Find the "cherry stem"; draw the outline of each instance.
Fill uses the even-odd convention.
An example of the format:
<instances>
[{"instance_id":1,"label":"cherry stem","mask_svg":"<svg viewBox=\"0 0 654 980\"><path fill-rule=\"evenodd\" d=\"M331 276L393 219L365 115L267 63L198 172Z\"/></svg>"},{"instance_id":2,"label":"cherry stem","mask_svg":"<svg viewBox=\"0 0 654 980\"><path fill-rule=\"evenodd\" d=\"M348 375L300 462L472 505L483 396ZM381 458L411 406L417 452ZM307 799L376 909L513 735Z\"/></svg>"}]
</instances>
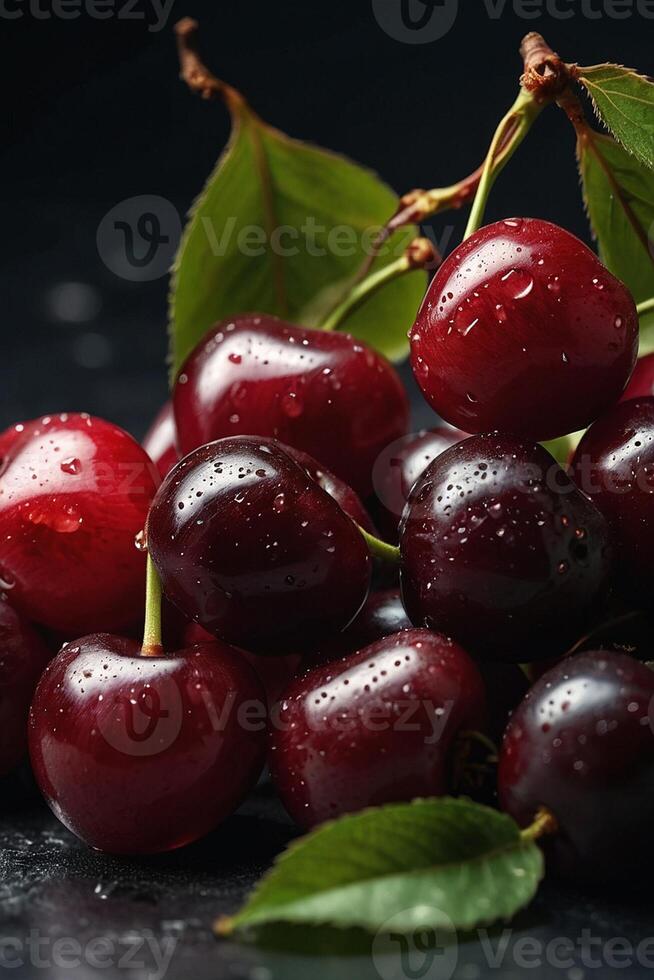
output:
<instances>
[{"instance_id":1,"label":"cherry stem","mask_svg":"<svg viewBox=\"0 0 654 980\"><path fill-rule=\"evenodd\" d=\"M539 809L533 822L530 826L521 831L520 836L523 841L535 841L544 836L554 834L558 829L558 824L553 814L545 808Z\"/></svg>"},{"instance_id":2,"label":"cherry stem","mask_svg":"<svg viewBox=\"0 0 654 980\"><path fill-rule=\"evenodd\" d=\"M651 298L638 304L637 309L637 313L639 317L641 317L651 312L654 312L654 298Z\"/></svg>"},{"instance_id":3,"label":"cherry stem","mask_svg":"<svg viewBox=\"0 0 654 980\"><path fill-rule=\"evenodd\" d=\"M398 564L400 560L401 555L399 547L383 541L365 530L359 524L357 526L372 556L382 561Z\"/></svg>"},{"instance_id":4,"label":"cherry stem","mask_svg":"<svg viewBox=\"0 0 654 980\"><path fill-rule=\"evenodd\" d=\"M177 47L180 66L180 76L186 83L191 91L205 100L223 99L229 110L234 113L246 107L246 103L242 95L234 88L216 77L204 63L198 49L197 40L199 29L198 21L186 16L175 24L174 29L177 41Z\"/></svg>"},{"instance_id":5,"label":"cherry stem","mask_svg":"<svg viewBox=\"0 0 654 980\"><path fill-rule=\"evenodd\" d=\"M464 241L481 227L489 194L497 178L523 141L544 107L544 103L538 101L534 94L521 87L519 94L513 105L501 121L492 140L484 165L464 236Z\"/></svg>"},{"instance_id":6,"label":"cherry stem","mask_svg":"<svg viewBox=\"0 0 654 980\"><path fill-rule=\"evenodd\" d=\"M149 554L147 558L145 615L144 633L141 653L145 656L159 656L163 655L161 613L162 591L160 576Z\"/></svg>"},{"instance_id":7,"label":"cherry stem","mask_svg":"<svg viewBox=\"0 0 654 980\"><path fill-rule=\"evenodd\" d=\"M402 256L370 275L362 281L354 284L346 297L328 315L322 326L322 331L338 330L350 315L388 283L410 272L433 266L440 262L440 258L431 242L424 238L416 238L409 245Z\"/></svg>"}]
</instances>

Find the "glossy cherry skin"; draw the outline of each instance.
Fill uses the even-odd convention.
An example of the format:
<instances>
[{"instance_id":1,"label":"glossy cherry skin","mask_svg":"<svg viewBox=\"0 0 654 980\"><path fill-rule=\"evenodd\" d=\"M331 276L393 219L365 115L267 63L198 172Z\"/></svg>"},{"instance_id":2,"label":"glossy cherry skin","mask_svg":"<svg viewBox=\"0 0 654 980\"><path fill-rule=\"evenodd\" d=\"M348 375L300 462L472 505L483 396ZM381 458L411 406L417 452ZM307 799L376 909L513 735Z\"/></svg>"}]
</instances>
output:
<instances>
[{"instance_id":1,"label":"glossy cherry skin","mask_svg":"<svg viewBox=\"0 0 654 980\"><path fill-rule=\"evenodd\" d=\"M473 661L461 647L444 637L425 630L409 630L384 639L335 664L319 667L295 681L272 714L270 763L274 784L288 812L301 827L309 828L328 819L369 806L448 793L453 742L461 731L481 727L485 711L483 682Z\"/></svg>"},{"instance_id":2,"label":"glossy cherry skin","mask_svg":"<svg viewBox=\"0 0 654 980\"><path fill-rule=\"evenodd\" d=\"M397 588L371 593L357 617L347 630L328 640L317 650L304 656L300 670L305 671L324 664L334 663L387 636L414 628L403 606L400 592ZM487 706L486 731L494 738L501 738L511 712L521 701L528 687L527 677L516 663L480 662L477 666L482 676L487 694Z\"/></svg>"},{"instance_id":3,"label":"glossy cherry skin","mask_svg":"<svg viewBox=\"0 0 654 980\"><path fill-rule=\"evenodd\" d=\"M443 425L430 430L422 430L416 433L407 434L390 445L380 454L373 468L373 478L374 492L379 504L375 512L376 521L385 539L389 541L397 541L399 522L413 485L432 460L451 446L468 437L468 433Z\"/></svg>"},{"instance_id":4,"label":"glossy cherry skin","mask_svg":"<svg viewBox=\"0 0 654 980\"><path fill-rule=\"evenodd\" d=\"M87 636L63 648L41 678L30 712L29 734L30 754L37 783L55 814L71 831L95 848L115 854L143 854L173 850L204 836L234 811L259 777L265 754L265 701L258 679L240 654L224 644L200 645L162 657L144 657L137 642L104 633Z\"/></svg>"},{"instance_id":5,"label":"glossy cherry skin","mask_svg":"<svg viewBox=\"0 0 654 980\"><path fill-rule=\"evenodd\" d=\"M573 459L573 475L576 482L605 516L611 528L616 548L616 584L633 601L650 600L654 592L654 523L652 519L652 495L654 491L654 398L642 398L620 403L595 422L580 441Z\"/></svg>"},{"instance_id":6,"label":"glossy cherry skin","mask_svg":"<svg viewBox=\"0 0 654 980\"><path fill-rule=\"evenodd\" d=\"M585 245L562 228L542 220L517 217L482 228L451 254L434 276L411 333L411 363L418 382L428 402L447 422L471 433L502 428L536 441L554 438L585 427L620 397L631 375L637 356L639 323L633 299L624 285L613 277Z\"/></svg>"},{"instance_id":7,"label":"glossy cherry skin","mask_svg":"<svg viewBox=\"0 0 654 980\"><path fill-rule=\"evenodd\" d=\"M370 492L372 465L385 445L407 432L409 413L408 400L398 374L382 356L350 336L293 326L269 315L245 314L216 325L189 356L179 373L173 399L180 448L184 454L212 440L245 433L272 437L310 454L365 497Z\"/></svg>"},{"instance_id":8,"label":"glossy cherry skin","mask_svg":"<svg viewBox=\"0 0 654 980\"><path fill-rule=\"evenodd\" d=\"M638 359L634 371L628 384L622 396L621 401L625 401L637 398L654 396L654 352Z\"/></svg>"},{"instance_id":9,"label":"glossy cherry skin","mask_svg":"<svg viewBox=\"0 0 654 980\"><path fill-rule=\"evenodd\" d=\"M147 530L148 549L161 575L166 595L188 616L210 632L245 649L268 653L297 652L320 633L344 629L362 607L369 589L371 566L369 552L357 527L332 498L275 441L243 436L220 440L192 452L173 469L160 488L151 508Z\"/></svg>"},{"instance_id":10,"label":"glossy cherry skin","mask_svg":"<svg viewBox=\"0 0 654 980\"><path fill-rule=\"evenodd\" d=\"M239 648L234 648L240 655L244 657L257 674L265 692L268 705L275 703L298 672L301 661L300 655L272 656L261 657ZM197 624L191 622L184 632L184 646L192 646L198 644L215 643L215 637Z\"/></svg>"},{"instance_id":11,"label":"glossy cherry skin","mask_svg":"<svg viewBox=\"0 0 654 980\"><path fill-rule=\"evenodd\" d=\"M547 673L536 683L511 719L501 752L498 777L501 806L523 826L530 825L540 807L547 807L560 826L550 843L551 853L559 872L572 876L584 876L605 881L613 879L630 880L650 871L654 851L651 830L654 819L654 736L652 731L654 687L654 671L626 655L592 650L567 659Z\"/></svg>"},{"instance_id":12,"label":"glossy cherry skin","mask_svg":"<svg viewBox=\"0 0 654 980\"><path fill-rule=\"evenodd\" d=\"M1 436L2 467L0 473L0 575L14 607L28 619L73 637L91 629L128 629L139 620L143 606L145 558L135 547L135 536L143 529L159 476L145 452L126 432L109 422L83 414L61 414L16 426Z\"/></svg>"},{"instance_id":13,"label":"glossy cherry skin","mask_svg":"<svg viewBox=\"0 0 654 980\"><path fill-rule=\"evenodd\" d=\"M475 655L501 660L524 662L565 652L605 594L611 569L609 529L602 515L576 487L544 448L508 435L495 433L468 438L434 460L416 483L401 521L401 581L404 604L414 624L434 628L453 636Z\"/></svg>"},{"instance_id":14,"label":"glossy cherry skin","mask_svg":"<svg viewBox=\"0 0 654 980\"><path fill-rule=\"evenodd\" d=\"M377 530L359 495L342 480L306 453L281 443L280 448L300 465L317 484L336 501L343 511L347 514L358 524L372 534L377 535Z\"/></svg>"},{"instance_id":15,"label":"glossy cherry skin","mask_svg":"<svg viewBox=\"0 0 654 980\"><path fill-rule=\"evenodd\" d=\"M39 634L26 623L11 607L6 600L0 602L0 777L12 772L27 757L27 720L30 703L39 679L51 657L50 651Z\"/></svg>"},{"instance_id":16,"label":"glossy cherry skin","mask_svg":"<svg viewBox=\"0 0 654 980\"><path fill-rule=\"evenodd\" d=\"M162 478L166 476L179 459L179 454L176 443L176 430L172 404L169 400L162 407L145 436L142 444L144 449L157 468Z\"/></svg>"}]
</instances>

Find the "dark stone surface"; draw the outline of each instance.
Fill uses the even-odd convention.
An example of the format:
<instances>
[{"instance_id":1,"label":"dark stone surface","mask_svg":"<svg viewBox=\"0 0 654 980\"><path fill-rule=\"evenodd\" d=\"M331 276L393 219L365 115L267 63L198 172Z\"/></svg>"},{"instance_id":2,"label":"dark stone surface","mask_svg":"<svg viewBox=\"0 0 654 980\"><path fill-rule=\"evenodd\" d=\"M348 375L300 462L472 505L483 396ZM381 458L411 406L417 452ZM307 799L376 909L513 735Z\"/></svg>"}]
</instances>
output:
<instances>
[{"instance_id":1,"label":"dark stone surface","mask_svg":"<svg viewBox=\"0 0 654 980\"><path fill-rule=\"evenodd\" d=\"M0 821L0 974L32 980L36 978L130 980L217 980L246 977L250 980L369 980L387 979L472 980L493 975L504 980L525 975L581 980L585 977L646 976L654 966L654 939L637 949L653 933L651 896L594 894L550 883L545 885L532 905L508 927L482 931L426 958L418 952L402 960L393 941L388 946L361 934L303 928L258 937L258 942L236 943L215 938L210 927L218 915L233 912L280 849L293 837L293 829L266 785L233 818L203 842L168 856L137 860L112 858L89 850L65 830L40 802L32 798L17 801L6 786L5 809Z\"/></svg>"}]
</instances>

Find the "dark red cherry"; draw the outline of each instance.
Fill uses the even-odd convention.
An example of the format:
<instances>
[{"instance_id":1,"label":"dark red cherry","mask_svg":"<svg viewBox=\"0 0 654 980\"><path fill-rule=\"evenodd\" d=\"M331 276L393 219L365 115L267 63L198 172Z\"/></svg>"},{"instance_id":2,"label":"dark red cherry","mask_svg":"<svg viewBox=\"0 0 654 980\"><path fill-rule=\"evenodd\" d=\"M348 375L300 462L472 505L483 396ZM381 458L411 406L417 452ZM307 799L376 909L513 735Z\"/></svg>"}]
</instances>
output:
<instances>
[{"instance_id":1,"label":"dark red cherry","mask_svg":"<svg viewBox=\"0 0 654 980\"><path fill-rule=\"evenodd\" d=\"M176 443L176 430L172 404L169 400L164 405L155 418L142 443L144 449L157 468L163 479L179 459L179 455Z\"/></svg>"},{"instance_id":2,"label":"dark red cherry","mask_svg":"<svg viewBox=\"0 0 654 980\"><path fill-rule=\"evenodd\" d=\"M581 875L605 881L613 879L631 880L650 870L654 852L651 829L654 818L654 739L653 728L654 671L623 654L594 651L570 657L547 673L534 686L512 717L502 748L499 767L499 790L501 806L523 826L530 824L541 806L552 812L560 828L551 842L551 852L559 871L574 877Z\"/></svg>"},{"instance_id":3,"label":"dark red cherry","mask_svg":"<svg viewBox=\"0 0 654 980\"><path fill-rule=\"evenodd\" d=\"M411 334L411 361L416 378L428 402L448 422L470 432L504 429L534 440L551 439L585 427L620 397L632 373L638 349L638 318L631 294L581 241L554 224L537 219L515 218L481 228L447 258L432 281Z\"/></svg>"},{"instance_id":4,"label":"dark red cherry","mask_svg":"<svg viewBox=\"0 0 654 980\"><path fill-rule=\"evenodd\" d=\"M302 660L301 671L341 659L385 637L413 627L404 609L399 589L387 589L371 593L356 618L345 631L321 639L317 648L306 653Z\"/></svg>"},{"instance_id":5,"label":"dark red cherry","mask_svg":"<svg viewBox=\"0 0 654 980\"><path fill-rule=\"evenodd\" d=\"M6 600L0 602L0 777L12 772L27 756L27 720L29 707L38 681L51 657L51 653L40 636L15 612Z\"/></svg>"},{"instance_id":6,"label":"dark red cherry","mask_svg":"<svg viewBox=\"0 0 654 980\"><path fill-rule=\"evenodd\" d=\"M0 576L15 608L30 620L71 636L90 629L127 629L139 621L144 596L145 558L135 547L135 535L143 528L159 477L146 453L127 433L111 423L83 414L60 414L16 426L1 436L2 466L0 473Z\"/></svg>"},{"instance_id":7,"label":"dark red cherry","mask_svg":"<svg viewBox=\"0 0 654 980\"><path fill-rule=\"evenodd\" d=\"M348 514L354 521L370 533L377 535L377 530L371 518L359 496L352 488L306 453L281 443L280 448L295 460L324 491L334 498L344 512Z\"/></svg>"},{"instance_id":8,"label":"dark red cherry","mask_svg":"<svg viewBox=\"0 0 654 980\"><path fill-rule=\"evenodd\" d=\"M239 653L223 644L201 645L160 657L141 656L138 642L100 633L66 645L51 664L39 683L30 714L29 737L31 759L37 783L57 817L74 833L96 849L118 854L154 853L176 849L205 835L235 810L259 776L265 754L265 697L255 674Z\"/></svg>"},{"instance_id":9,"label":"dark red cherry","mask_svg":"<svg viewBox=\"0 0 654 980\"><path fill-rule=\"evenodd\" d=\"M523 662L565 651L605 593L611 567L608 524L544 448L501 433L474 436L451 448L434 460L416 483L404 513L401 526L401 582L404 603L412 622L450 634L475 654L493 659Z\"/></svg>"},{"instance_id":10,"label":"dark red cherry","mask_svg":"<svg viewBox=\"0 0 654 980\"><path fill-rule=\"evenodd\" d=\"M633 601L650 600L654 593L654 523L652 519L652 504L654 489L654 398L641 398L618 404L593 424L579 443L573 459L573 476L578 485L592 500L609 522L616 546L616 584Z\"/></svg>"},{"instance_id":11,"label":"dark red cherry","mask_svg":"<svg viewBox=\"0 0 654 980\"><path fill-rule=\"evenodd\" d=\"M148 549L159 571L167 596L188 616L210 632L247 649L279 655L283 651L296 652L321 633L344 629L363 605L369 588L371 561L361 533L333 499L274 441L242 436L217 441L192 452L173 469L160 488L151 508L147 531Z\"/></svg>"},{"instance_id":12,"label":"dark red cherry","mask_svg":"<svg viewBox=\"0 0 654 980\"><path fill-rule=\"evenodd\" d=\"M290 683L298 671L301 660L300 655L272 656L261 657L239 648L233 648L246 659L259 678L265 691L267 703L271 704L275 703L285 689ZM197 624L190 623L184 632L184 646L191 646L204 643L215 644L215 637Z\"/></svg>"},{"instance_id":13,"label":"dark red cherry","mask_svg":"<svg viewBox=\"0 0 654 980\"><path fill-rule=\"evenodd\" d=\"M335 816L379 804L447 793L450 788L453 742L463 730L479 728L484 718L484 686L475 664L460 646L444 637L425 630L410 630L384 639L335 664L319 667L295 681L272 714L270 763L275 787L292 818L305 829Z\"/></svg>"},{"instance_id":14,"label":"dark red cherry","mask_svg":"<svg viewBox=\"0 0 654 980\"><path fill-rule=\"evenodd\" d=\"M386 447L375 462L373 469L373 486L378 505L375 516L385 540L396 541L398 536L398 524L413 485L432 460L449 447L468 437L468 433L444 425L433 429L405 435Z\"/></svg>"},{"instance_id":15,"label":"dark red cherry","mask_svg":"<svg viewBox=\"0 0 654 980\"><path fill-rule=\"evenodd\" d=\"M216 325L189 356L179 373L173 399L180 448L184 454L201 445L226 436L249 434L274 437L311 455L365 497L370 492L372 465L382 449L407 431L409 413L408 400L398 374L382 356L350 336L294 326L268 315L244 314Z\"/></svg>"},{"instance_id":16,"label":"dark red cherry","mask_svg":"<svg viewBox=\"0 0 654 980\"><path fill-rule=\"evenodd\" d=\"M625 401L637 398L654 396L654 353L650 353L637 361L634 371L621 399L621 401Z\"/></svg>"}]
</instances>

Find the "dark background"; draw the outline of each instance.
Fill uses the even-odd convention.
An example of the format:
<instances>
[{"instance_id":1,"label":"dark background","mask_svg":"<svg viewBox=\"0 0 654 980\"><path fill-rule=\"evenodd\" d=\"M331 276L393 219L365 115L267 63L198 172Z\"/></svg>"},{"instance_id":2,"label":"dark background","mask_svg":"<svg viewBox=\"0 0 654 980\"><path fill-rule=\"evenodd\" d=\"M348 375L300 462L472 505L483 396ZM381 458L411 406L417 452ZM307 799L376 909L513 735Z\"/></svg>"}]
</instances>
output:
<instances>
[{"instance_id":1,"label":"dark background","mask_svg":"<svg viewBox=\"0 0 654 980\"><path fill-rule=\"evenodd\" d=\"M634 14L623 21L601 13L605 0L586 0L597 19L584 16L580 3L558 0L560 10L576 13L569 21L545 14L527 20L517 16L511 4L487 3L502 15L490 18L482 0L461 0L455 25L444 38L429 44L402 44L380 29L368 0L237 2L175 0L167 25L155 32L150 0L136 0L132 15L143 19L37 18L28 5L47 13L53 0L4 0L0 10L21 10L20 19L0 19L0 78L2 134L2 213L0 303L3 341L0 386L0 425L54 410L85 410L108 417L140 435L166 392L166 277L142 285L119 278L104 265L95 246L98 224L109 209L132 195L160 195L170 200L182 216L205 180L229 134L226 110L193 98L179 81L172 23L188 13L201 21L203 51L215 72L242 90L262 116L288 133L343 152L377 170L396 190L443 185L463 177L480 162L495 126L514 98L520 69L519 42L527 30L539 30L566 60L589 64L611 59L650 72L654 22ZM573 134L562 113L550 110L543 117L492 195L488 218L520 214L545 216L588 238L575 167ZM122 11L128 0L116 0L116 11ZM456 215L458 236L462 230L462 215Z\"/></svg>"},{"instance_id":2,"label":"dark background","mask_svg":"<svg viewBox=\"0 0 654 980\"><path fill-rule=\"evenodd\" d=\"M496 123L514 99L520 66L518 43L527 30L540 30L567 60L591 64L609 59L652 72L652 20L582 16L579 3L559 5L577 11L573 19L517 17L508 2L501 17L489 18L481 0L461 0L456 23L444 39L423 46L397 42L380 29L368 1L176 2L168 23L161 32L148 31L148 20L39 19L24 3L20 20L0 17L0 113L2 136L0 307L2 334L0 426L50 411L84 410L113 419L139 436L166 395L166 277L139 285L112 274L97 252L96 235L101 218L120 201L136 195L163 195L183 214L200 189L228 136L228 117L222 106L200 103L180 84L171 23L188 13L201 20L203 50L215 72L242 90L262 116L288 133L333 148L377 169L398 190L447 184L467 174L480 161ZM367 951L342 957L332 936L320 965L304 956L215 942L209 926L216 913L233 910L293 831L266 791L214 836L179 854L155 860L122 862L89 852L40 807L19 797L0 816L0 936L77 937L84 943L98 936L110 937L123 952L130 936L148 931L178 943L169 979L243 977L249 980L382 977ZM562 113L547 111L492 195L488 218L524 213L549 218L588 238L576 173L572 132ZM634 943L651 933L652 909L641 897L610 891L597 895L548 883L532 907L516 921L510 944L526 936L542 943L563 935L578 939L586 927L604 940L622 937ZM522 975L510 946L502 969L490 971L480 945L472 942L461 944L457 979ZM572 968L542 967L537 976L576 979L616 975L607 964L589 970L578 951ZM50 961L48 966L28 965L8 976L72 978L96 976L92 969L66 970ZM148 972L115 968L97 975L144 980ZM302 936L305 952L316 948L317 938ZM138 0L134 12L151 11L145 0ZM631 966L622 976L649 972Z\"/></svg>"}]
</instances>

